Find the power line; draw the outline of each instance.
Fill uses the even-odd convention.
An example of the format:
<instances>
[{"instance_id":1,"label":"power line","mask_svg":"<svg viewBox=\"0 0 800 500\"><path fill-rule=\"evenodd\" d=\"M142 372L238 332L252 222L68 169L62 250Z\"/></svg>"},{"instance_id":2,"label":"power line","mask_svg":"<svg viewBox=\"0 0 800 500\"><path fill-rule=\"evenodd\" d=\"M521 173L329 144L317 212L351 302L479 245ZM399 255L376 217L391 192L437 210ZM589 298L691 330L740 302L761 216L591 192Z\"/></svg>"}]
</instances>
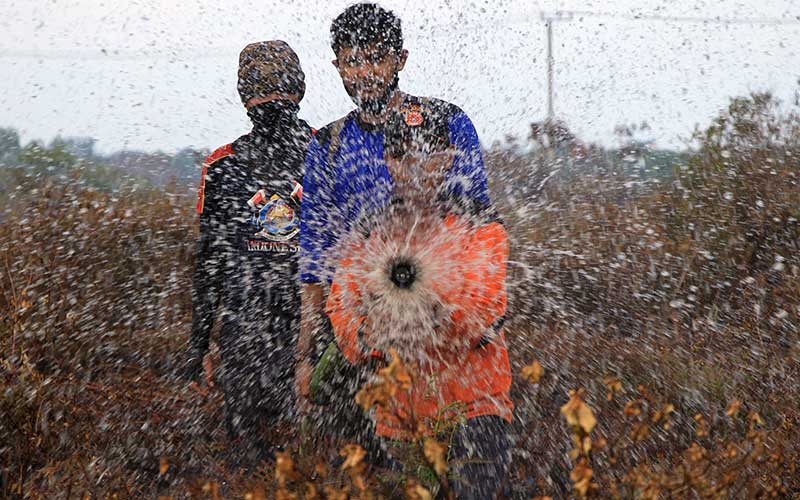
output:
<instances>
[{"instance_id":1,"label":"power line","mask_svg":"<svg viewBox=\"0 0 800 500\"><path fill-rule=\"evenodd\" d=\"M581 11L582 10L566 10L562 11L557 11L556 14L580 17L600 17L633 20L707 24L748 25L761 25L765 26L770 25L800 25L800 14L788 19L784 18L733 18L711 17L687 16L667 16L647 14L625 14L609 12Z\"/></svg>"},{"instance_id":2,"label":"power line","mask_svg":"<svg viewBox=\"0 0 800 500\"><path fill-rule=\"evenodd\" d=\"M82 60L139 61L143 60L152 61L160 60L175 61L193 61L198 59L198 52L184 51L180 53L176 52L150 53L144 50L115 49L109 50L69 49L56 49L54 50L0 50L0 59L5 58L37 59L50 60L73 60L78 59ZM237 52L228 52L218 49L201 53L202 59L213 59L224 58L228 59Z\"/></svg>"},{"instance_id":3,"label":"power line","mask_svg":"<svg viewBox=\"0 0 800 500\"><path fill-rule=\"evenodd\" d=\"M86 60L135 61L145 60L149 61L164 60L172 62L196 61L200 59L228 59L237 57L242 47L228 46L214 46L177 49L173 47L166 48L162 51L154 51L152 47L132 48L85 48L81 47L62 49L6 49L0 48L0 59L7 58L37 59L50 60L73 60L77 59ZM308 42L294 45L297 50L316 50L330 47L326 43L320 42L306 41Z\"/></svg>"},{"instance_id":4,"label":"power line","mask_svg":"<svg viewBox=\"0 0 800 500\"><path fill-rule=\"evenodd\" d=\"M800 26L800 13L793 18L732 18L689 16L668 16L649 14L628 14L603 11L569 10L559 10L548 14L540 12L540 19L545 22L548 32L551 33L553 22L571 20L576 17L590 17L642 21L728 25L747 25L756 27L773 26ZM69 50L0 50L0 58L31 58L52 60L57 59L68 60L78 58L88 60L143 60L164 59L176 61L195 60L198 56L198 51L172 51L168 53L147 54L143 51L129 50L121 51L117 49L96 51L83 49ZM199 49L202 58L218 58L229 57L229 50L221 47L210 49ZM519 24L525 20L515 20L508 24Z\"/></svg>"},{"instance_id":5,"label":"power line","mask_svg":"<svg viewBox=\"0 0 800 500\"><path fill-rule=\"evenodd\" d=\"M553 39L553 23L561 21L570 21L577 17L595 17L619 19L638 21L648 21L732 25L772 26L781 25L800 25L800 14L793 19L759 18L732 18L681 16L669 16L638 14L621 14L617 13L573 10L560 10L550 13L540 12L540 19L545 23L547 51L546 61L547 81L547 120L552 122L555 118L554 107L554 74Z\"/></svg>"}]
</instances>

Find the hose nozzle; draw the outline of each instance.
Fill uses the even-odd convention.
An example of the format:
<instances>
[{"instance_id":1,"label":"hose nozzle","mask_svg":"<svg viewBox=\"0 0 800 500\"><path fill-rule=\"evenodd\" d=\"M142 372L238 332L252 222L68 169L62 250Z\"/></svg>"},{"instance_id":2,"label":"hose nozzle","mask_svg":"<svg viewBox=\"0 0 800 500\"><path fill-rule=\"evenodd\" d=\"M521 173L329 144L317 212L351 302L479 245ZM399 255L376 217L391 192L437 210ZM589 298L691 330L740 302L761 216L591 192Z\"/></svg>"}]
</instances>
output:
<instances>
[{"instance_id":1,"label":"hose nozzle","mask_svg":"<svg viewBox=\"0 0 800 500\"><path fill-rule=\"evenodd\" d=\"M410 288L416 278L416 266L410 261L406 259L400 259L391 264L390 270L390 278L393 284L399 288L404 289Z\"/></svg>"}]
</instances>

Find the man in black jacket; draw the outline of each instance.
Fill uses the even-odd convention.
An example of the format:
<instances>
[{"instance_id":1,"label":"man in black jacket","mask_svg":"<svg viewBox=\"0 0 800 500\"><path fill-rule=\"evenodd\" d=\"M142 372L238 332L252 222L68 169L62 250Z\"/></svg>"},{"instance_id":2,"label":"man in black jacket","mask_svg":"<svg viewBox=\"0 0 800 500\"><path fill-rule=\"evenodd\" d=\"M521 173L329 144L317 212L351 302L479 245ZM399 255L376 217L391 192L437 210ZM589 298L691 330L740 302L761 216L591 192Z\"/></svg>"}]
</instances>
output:
<instances>
[{"instance_id":1,"label":"man in black jacket","mask_svg":"<svg viewBox=\"0 0 800 500\"><path fill-rule=\"evenodd\" d=\"M196 385L203 372L203 358L208 350L210 331L222 304L222 325L219 340L222 363L222 385L225 396L225 421L230 438L241 443L252 457L266 458L278 443L266 443L262 427L287 416L294 406L293 384L295 347L299 320L299 291L297 283L301 186L304 159L313 129L296 115L305 89L304 76L297 56L284 41L250 43L239 55L238 90L253 125L251 132L213 152L204 163L197 204L200 226L193 280L193 315L186 370L186 378Z\"/></svg>"}]
</instances>

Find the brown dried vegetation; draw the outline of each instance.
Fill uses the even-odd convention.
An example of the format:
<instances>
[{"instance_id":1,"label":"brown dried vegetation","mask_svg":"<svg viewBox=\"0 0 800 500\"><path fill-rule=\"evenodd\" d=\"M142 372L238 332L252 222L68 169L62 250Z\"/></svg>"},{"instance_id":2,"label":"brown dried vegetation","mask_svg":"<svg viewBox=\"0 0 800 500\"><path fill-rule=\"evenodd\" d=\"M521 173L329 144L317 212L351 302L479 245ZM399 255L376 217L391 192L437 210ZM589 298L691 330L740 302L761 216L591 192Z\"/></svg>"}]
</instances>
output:
<instances>
[{"instance_id":1,"label":"brown dried vegetation","mask_svg":"<svg viewBox=\"0 0 800 500\"><path fill-rule=\"evenodd\" d=\"M668 181L646 183L632 191L593 148L573 146L570 154L585 155L566 176L555 172L524 216L519 202L503 194L527 179L526 169L558 164L550 149L527 153L494 151L488 155L496 196L513 236L508 331L517 379L512 390L516 404L513 485L526 497L681 498L799 498L800 456L800 331L800 118L797 105L783 112L769 95L737 99L708 129L695 134L698 148ZM190 276L194 231L191 196L171 189L106 193L77 187L67 182L42 177L22 180L0 221L0 497L61 498L378 498L381 494L380 472L369 466L363 448L343 443L293 450L245 476L229 463L231 454L221 429L221 395L214 390L205 398L185 389L173 373L188 334ZM401 488L408 498L430 499L436 490L447 496L446 443L417 435L420 473ZM367 386L358 396L362 405L391 404L391 393L413 382L413 371L395 364L385 377L392 384Z\"/></svg>"}]
</instances>

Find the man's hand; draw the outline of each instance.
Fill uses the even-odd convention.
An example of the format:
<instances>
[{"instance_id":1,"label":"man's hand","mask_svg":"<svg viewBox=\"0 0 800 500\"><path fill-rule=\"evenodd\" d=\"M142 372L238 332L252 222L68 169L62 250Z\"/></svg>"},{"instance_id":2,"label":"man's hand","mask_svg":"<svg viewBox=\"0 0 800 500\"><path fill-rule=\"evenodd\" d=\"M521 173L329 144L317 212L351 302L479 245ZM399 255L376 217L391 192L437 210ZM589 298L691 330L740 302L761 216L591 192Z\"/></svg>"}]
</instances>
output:
<instances>
[{"instance_id":1,"label":"man's hand","mask_svg":"<svg viewBox=\"0 0 800 500\"><path fill-rule=\"evenodd\" d=\"M297 408L300 413L306 413L310 408L310 383L313 367L309 361L299 361L295 368L295 388L297 396Z\"/></svg>"},{"instance_id":2,"label":"man's hand","mask_svg":"<svg viewBox=\"0 0 800 500\"><path fill-rule=\"evenodd\" d=\"M202 397L207 397L209 393L209 390L215 388L213 369L213 362L212 353L210 352L203 357L202 366L203 364L204 379L205 385L201 384L196 381L192 381L188 387Z\"/></svg>"},{"instance_id":3,"label":"man's hand","mask_svg":"<svg viewBox=\"0 0 800 500\"><path fill-rule=\"evenodd\" d=\"M302 411L308 409L310 393L310 383L313 367L310 361L312 357L315 337L323 322L324 316L325 293L321 284L303 284L301 292L301 321L297 349L297 363L295 369L295 386L298 403L298 408Z\"/></svg>"},{"instance_id":4,"label":"man's hand","mask_svg":"<svg viewBox=\"0 0 800 500\"><path fill-rule=\"evenodd\" d=\"M403 195L408 196L412 195L414 190L424 193L433 193L444 181L446 172L451 168L455 157L455 153L452 148L445 151L427 154L412 152L399 159L387 158L387 165L394 182Z\"/></svg>"},{"instance_id":5,"label":"man's hand","mask_svg":"<svg viewBox=\"0 0 800 500\"><path fill-rule=\"evenodd\" d=\"M203 361L203 365L206 384L209 388L215 387L214 378L214 371L212 353L210 352L204 356Z\"/></svg>"},{"instance_id":6,"label":"man's hand","mask_svg":"<svg viewBox=\"0 0 800 500\"><path fill-rule=\"evenodd\" d=\"M189 384L189 389L193 391L198 395L205 398L209 395L209 390L206 386L202 385L195 381L194 381Z\"/></svg>"},{"instance_id":7,"label":"man's hand","mask_svg":"<svg viewBox=\"0 0 800 500\"><path fill-rule=\"evenodd\" d=\"M301 361L296 365L295 381L297 393L304 398L308 398L310 389L310 381L313 368L310 362L306 361Z\"/></svg>"}]
</instances>

